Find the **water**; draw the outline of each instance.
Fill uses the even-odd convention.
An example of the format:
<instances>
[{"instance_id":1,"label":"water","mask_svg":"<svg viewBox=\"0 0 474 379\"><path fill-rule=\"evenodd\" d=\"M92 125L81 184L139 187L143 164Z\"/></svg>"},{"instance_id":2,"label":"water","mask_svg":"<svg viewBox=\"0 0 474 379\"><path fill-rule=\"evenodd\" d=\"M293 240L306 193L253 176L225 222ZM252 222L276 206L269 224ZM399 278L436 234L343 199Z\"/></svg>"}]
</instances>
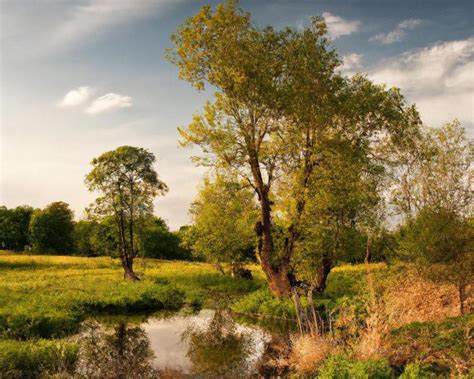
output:
<instances>
[{"instance_id":1,"label":"water","mask_svg":"<svg viewBox=\"0 0 474 379\"><path fill-rule=\"evenodd\" d=\"M157 369L173 368L186 374L193 373L193 363L188 355L189 348L192 343L191 338L186 338L186 333L191 331L198 332L200 337L206 335L212 339L211 333L224 334L221 344L226 344L231 337L231 333L228 329L232 321L226 318L219 320L210 327L211 321L217 316L214 310L203 310L197 314L189 316L179 315L164 319L150 319L141 326L149 337L151 347L155 354L154 364ZM247 366L250 370L255 367L259 359L263 354L265 346L271 339L271 334L259 328L241 325L235 322L233 333L240 337L240 344L249 344L243 349L236 343L235 348L242 351L240 364ZM212 350L207 343L209 359L213 358ZM213 346L217 349L222 346L214 340ZM215 353L220 354L219 349Z\"/></svg>"},{"instance_id":2,"label":"water","mask_svg":"<svg viewBox=\"0 0 474 379\"><path fill-rule=\"evenodd\" d=\"M91 374L102 377L147 378L167 377L212 378L246 378L261 374L266 355L274 353L275 333L254 325L244 325L236 322L230 313L226 311L203 310L197 314L187 315L179 314L168 317L150 318L141 323L130 319L118 319L106 322L90 322L86 324L80 338L81 354L78 371L83 374ZM280 341L288 341L279 334Z\"/></svg>"}]
</instances>

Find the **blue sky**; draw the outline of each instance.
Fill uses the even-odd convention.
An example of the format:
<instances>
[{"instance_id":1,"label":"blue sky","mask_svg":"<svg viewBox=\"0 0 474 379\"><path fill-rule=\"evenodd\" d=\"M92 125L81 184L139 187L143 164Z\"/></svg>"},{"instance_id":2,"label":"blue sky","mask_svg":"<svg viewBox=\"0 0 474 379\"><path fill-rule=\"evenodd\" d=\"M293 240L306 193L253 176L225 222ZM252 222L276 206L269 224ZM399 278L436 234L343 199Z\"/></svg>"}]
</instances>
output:
<instances>
[{"instance_id":1,"label":"blue sky","mask_svg":"<svg viewBox=\"0 0 474 379\"><path fill-rule=\"evenodd\" d=\"M199 111L208 94L195 92L188 84L178 80L177 69L164 60L164 51L170 44L169 36L187 17L193 15L202 5L218 3L193 0L42 0L0 0L0 80L1 130L0 203L9 207L24 204L42 207L53 201L61 200L69 203L78 218L82 217L84 207L94 200L82 184L91 159L103 152L125 144L149 148L157 157L157 171L170 188L170 193L156 201L155 213L166 219L173 229L188 222L187 211L204 170L193 166L189 160L192 150L178 148L176 127L188 124L194 112ZM335 46L344 64L342 69L348 76L357 71L365 72L376 81L399 86L410 101L417 103L426 124L437 127L456 116L474 136L474 8L472 1L305 0L243 1L239 5L251 13L256 24L264 25L304 27L312 15L324 15Z\"/></svg>"}]
</instances>

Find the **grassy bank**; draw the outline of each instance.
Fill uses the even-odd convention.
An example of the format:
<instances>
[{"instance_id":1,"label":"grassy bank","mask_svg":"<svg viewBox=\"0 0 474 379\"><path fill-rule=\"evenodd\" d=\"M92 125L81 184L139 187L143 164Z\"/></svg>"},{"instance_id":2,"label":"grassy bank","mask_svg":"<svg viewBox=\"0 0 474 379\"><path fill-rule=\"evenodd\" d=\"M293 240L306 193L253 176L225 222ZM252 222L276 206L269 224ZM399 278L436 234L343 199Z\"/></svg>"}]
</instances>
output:
<instances>
[{"instance_id":1,"label":"grassy bank","mask_svg":"<svg viewBox=\"0 0 474 379\"><path fill-rule=\"evenodd\" d=\"M224 277L208 264L147 260L145 266L138 260L136 269L143 274L143 280L136 283L123 280L123 274L119 261L104 257L96 258L49 256L12 255L3 253L0 257L0 274L2 278L0 285L0 336L4 338L24 339L35 338L60 338L77 332L81 321L90 316L97 314L116 314L147 313L163 310L178 311L183 305L212 307L217 299L231 301L256 289L264 283L261 279L251 282Z\"/></svg>"},{"instance_id":2,"label":"grassy bank","mask_svg":"<svg viewBox=\"0 0 474 379\"><path fill-rule=\"evenodd\" d=\"M136 260L136 270L143 276L140 282L124 281L120 261L105 257L97 258L55 256L16 255L1 252L0 260L0 377L37 377L39 373L73 372L78 346L69 337L78 331L82 321L89 317L150 314L157 311L176 311L184 306L210 308L226 305L242 316L259 316L263 320L286 320L294 318L294 305L290 299L275 299L269 292L262 274L257 266L250 267L255 280L251 281L235 279L221 274L211 265L202 263L152 260ZM304 348L297 360L310 362L307 374L322 377L388 377L405 372L405 378L440 373L444 375L467 371L470 366L462 365L472 357L472 317L456 318L458 307L451 287L436 287L423 281L404 267L388 267L384 264L337 266L330 274L326 291L315 299L316 308L334 322L333 340L345 335L353 346L349 348L329 342L328 348L319 364L314 366L314 357ZM385 331L382 359L373 361L362 358L361 351L370 345L364 342L368 332L366 320L375 312ZM372 294L383 304L383 309L367 309L370 291L368 287L368 271L374 284ZM435 352L426 360L426 351ZM314 346L322 346L320 340Z\"/></svg>"}]
</instances>

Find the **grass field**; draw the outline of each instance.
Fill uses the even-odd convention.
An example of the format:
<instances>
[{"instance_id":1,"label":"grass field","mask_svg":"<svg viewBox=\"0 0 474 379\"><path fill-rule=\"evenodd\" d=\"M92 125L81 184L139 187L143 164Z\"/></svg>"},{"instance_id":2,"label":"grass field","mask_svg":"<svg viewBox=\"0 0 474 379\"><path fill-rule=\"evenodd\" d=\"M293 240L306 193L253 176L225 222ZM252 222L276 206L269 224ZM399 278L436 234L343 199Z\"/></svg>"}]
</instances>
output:
<instances>
[{"instance_id":1,"label":"grass field","mask_svg":"<svg viewBox=\"0 0 474 379\"><path fill-rule=\"evenodd\" d=\"M124 281L120 261L105 257L93 258L62 256L38 256L0 252L0 377L36 377L45 372L72 372L79 348L70 337L79 331L82 321L93 316L145 315L160 311L176 311L184 307L195 308L216 308L224 305L244 315L256 315L290 319L294 317L294 306L290 299L279 300L272 297L268 290L262 273L257 266L251 266L254 281L235 279L221 274L211 265L205 263L151 260L137 260L136 267L142 278L139 282ZM438 321L450 316L457 307L452 304L433 313L426 313L426 309L439 307L419 291L420 304L399 304L400 300L413 298L395 292L393 296L403 314L405 309L424 309L413 315L408 315L407 327L392 330L393 357L389 358L401 367L416 364L422 351L414 350L413 346L422 345L429 350L447 357L458 365L470 358L469 338L461 337L472 333L473 317L457 318L437 325ZM391 286L398 271L383 264L347 265L334 268L330 275L325 293L314 300L319 310L326 312L336 312L340 309L350 309L354 311L352 324L362 322L367 315L367 267L373 275L374 282L386 287ZM343 365L336 358L328 361L329 368ZM343 361L349 371L359 363ZM409 287L418 288L410 281L404 291ZM430 287L429 292L436 295L437 291ZM414 372L420 368L413 366Z\"/></svg>"}]
</instances>

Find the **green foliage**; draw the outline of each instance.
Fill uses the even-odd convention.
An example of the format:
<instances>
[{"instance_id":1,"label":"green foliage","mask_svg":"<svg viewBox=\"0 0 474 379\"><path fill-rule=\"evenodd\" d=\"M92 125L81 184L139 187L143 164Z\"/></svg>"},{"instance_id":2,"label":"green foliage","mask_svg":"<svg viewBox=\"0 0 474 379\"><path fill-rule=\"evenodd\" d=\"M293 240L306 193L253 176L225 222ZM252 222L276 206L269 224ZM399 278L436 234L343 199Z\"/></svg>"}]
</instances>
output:
<instances>
[{"instance_id":1,"label":"green foliage","mask_svg":"<svg viewBox=\"0 0 474 379\"><path fill-rule=\"evenodd\" d=\"M397 184L394 188L394 203L403 214L410 217L415 215L421 209L427 207L433 208L440 207L451 211L459 215L467 216L473 212L473 193L472 189L474 178L474 143L466 134L466 130L460 125L459 121L455 120L439 128L425 128L412 148L402 151L397 158L401 163L394 175Z\"/></svg>"},{"instance_id":2,"label":"green foliage","mask_svg":"<svg viewBox=\"0 0 474 379\"><path fill-rule=\"evenodd\" d=\"M73 375L78 357L78 344L61 341L48 341L44 340L26 341L0 340L0 377L9 378L37 378L46 375Z\"/></svg>"},{"instance_id":3,"label":"green foliage","mask_svg":"<svg viewBox=\"0 0 474 379\"><path fill-rule=\"evenodd\" d=\"M335 378L342 379L391 379L393 376L389 364L387 360L374 360L358 361L352 360L341 354L332 356L326 360L318 372L317 378L326 379L331 379Z\"/></svg>"},{"instance_id":4,"label":"green foliage","mask_svg":"<svg viewBox=\"0 0 474 379\"><path fill-rule=\"evenodd\" d=\"M287 273L296 248L298 255L294 265L303 279L313 282L321 291L334 259L342 252L352 256L355 236L350 229L364 216L366 225L375 218L368 209L379 202L378 192L384 172L383 165L387 145L402 145L417 132L420 122L416 108L408 105L398 90L374 84L359 74L347 79L339 74L340 62L327 37L327 28L322 18L314 17L310 26L301 30L289 27L278 29L269 26L261 28L252 23L249 15L238 8L235 1L213 8L205 6L194 16L187 19L172 36L173 47L167 56L179 69L179 76L200 90L209 85L217 89L214 99L206 103L202 114L196 116L186 129L179 129L183 145L198 145L203 153L194 159L196 163L212 167L230 177L238 177L251 187L257 197L260 223L260 262L275 295L288 295L290 288ZM322 265L325 275L314 275ZM316 239L314 246L307 246ZM343 247L340 240L347 242Z\"/></svg>"},{"instance_id":5,"label":"green foliage","mask_svg":"<svg viewBox=\"0 0 474 379\"><path fill-rule=\"evenodd\" d=\"M91 256L111 256L116 257L118 253L118 237L117 228L112 218L108 217L105 217L99 220L81 220L75 224L74 234L75 250L76 255Z\"/></svg>"},{"instance_id":6,"label":"green foliage","mask_svg":"<svg viewBox=\"0 0 474 379\"><path fill-rule=\"evenodd\" d=\"M205 179L202 187L196 199L191 207L190 213L194 223L184 234L184 244L190 248L195 256L202 257L209 262L231 263L242 262L253 256L255 245L254 227L257 219L257 211L253 193L237 183L227 181L219 175L212 183L209 179Z\"/></svg>"},{"instance_id":7,"label":"green foliage","mask_svg":"<svg viewBox=\"0 0 474 379\"><path fill-rule=\"evenodd\" d=\"M451 209L443 208L433 208L425 207L419 211L415 218L409 219L400 232L400 253L402 258L413 261L422 273L432 280L452 282L459 288L461 312L465 312L464 303L466 298L465 287L474 280L474 234L473 219L468 219Z\"/></svg>"},{"instance_id":8,"label":"green foliage","mask_svg":"<svg viewBox=\"0 0 474 379\"><path fill-rule=\"evenodd\" d=\"M277 317L293 319L295 315L295 310L293 302L288 297L279 298L272 296L272 295L268 288L263 288L244 297L232 305L232 310L239 313L243 313L258 316Z\"/></svg>"},{"instance_id":9,"label":"green foliage","mask_svg":"<svg viewBox=\"0 0 474 379\"><path fill-rule=\"evenodd\" d=\"M51 253L55 254L64 253L71 253L74 248L74 239L73 235L74 231L73 213L70 209L68 204L63 202L54 202L42 210L35 210L31 218L30 227L30 237L33 250L40 253Z\"/></svg>"},{"instance_id":10,"label":"green foliage","mask_svg":"<svg viewBox=\"0 0 474 379\"><path fill-rule=\"evenodd\" d=\"M429 367L420 365L419 363L411 363L406 365L403 372L399 377L401 379L433 379L437 377L435 373L431 371Z\"/></svg>"},{"instance_id":11,"label":"green foliage","mask_svg":"<svg viewBox=\"0 0 474 379\"><path fill-rule=\"evenodd\" d=\"M30 242L29 239L29 227L31 216L33 212L33 208L26 206L20 206L13 209L9 209L3 206L0 209L0 248L10 250L20 251L25 249Z\"/></svg>"},{"instance_id":12,"label":"green foliage","mask_svg":"<svg viewBox=\"0 0 474 379\"><path fill-rule=\"evenodd\" d=\"M86 177L85 183L90 191L98 191L100 195L91 206L89 210L90 214L99 218L110 217L115 223L118 243L126 277L134 280L138 278L133 271L133 261L137 254L136 243L137 231L143 223L153 213L153 201L156 196L165 193L168 189L165 183L160 180L153 166L156 159L153 153L145 149L131 146L122 146L114 150L107 152L92 160L93 169Z\"/></svg>"},{"instance_id":13,"label":"green foliage","mask_svg":"<svg viewBox=\"0 0 474 379\"><path fill-rule=\"evenodd\" d=\"M474 335L474 314L461 317L451 318L436 322L415 322L401 327L392 331L390 338L392 347L391 360L392 364L397 367L401 367L411 363L419 363L424 366L423 370L438 375L442 375L446 376L467 374L469 370L469 362L472 358L472 339Z\"/></svg>"},{"instance_id":14,"label":"green foliage","mask_svg":"<svg viewBox=\"0 0 474 379\"><path fill-rule=\"evenodd\" d=\"M141 255L142 255L148 258L169 259L184 260L191 258L189 251L181 246L180 234L171 232L163 219L156 217L149 217L139 232L139 248Z\"/></svg>"}]
</instances>

